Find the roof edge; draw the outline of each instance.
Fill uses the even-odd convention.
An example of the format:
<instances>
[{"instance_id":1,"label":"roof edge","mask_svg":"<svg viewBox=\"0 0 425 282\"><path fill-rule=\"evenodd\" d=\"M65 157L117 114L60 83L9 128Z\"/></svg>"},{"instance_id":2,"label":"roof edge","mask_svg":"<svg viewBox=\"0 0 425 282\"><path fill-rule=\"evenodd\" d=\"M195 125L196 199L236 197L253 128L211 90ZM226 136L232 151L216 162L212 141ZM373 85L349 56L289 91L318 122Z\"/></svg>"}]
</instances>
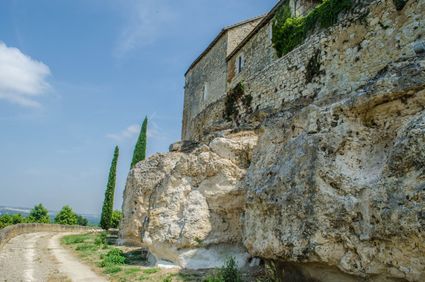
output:
<instances>
[{"instance_id":1,"label":"roof edge","mask_svg":"<svg viewBox=\"0 0 425 282\"><path fill-rule=\"evenodd\" d=\"M260 29L270 22L270 21L275 15L279 8L284 4L290 0L280 0L270 11L270 12L266 14L257 26L244 38L230 54L226 57L226 61L228 61L238 52L242 49L242 48Z\"/></svg>"},{"instance_id":2,"label":"roof edge","mask_svg":"<svg viewBox=\"0 0 425 282\"><path fill-rule=\"evenodd\" d=\"M235 28L240 26L260 19L264 17L266 15L260 15L262 16L257 16L237 23L232 25L226 26L222 29L214 39L200 55L194 60L185 73L185 77L191 69L208 53L221 38L228 30Z\"/></svg>"}]
</instances>

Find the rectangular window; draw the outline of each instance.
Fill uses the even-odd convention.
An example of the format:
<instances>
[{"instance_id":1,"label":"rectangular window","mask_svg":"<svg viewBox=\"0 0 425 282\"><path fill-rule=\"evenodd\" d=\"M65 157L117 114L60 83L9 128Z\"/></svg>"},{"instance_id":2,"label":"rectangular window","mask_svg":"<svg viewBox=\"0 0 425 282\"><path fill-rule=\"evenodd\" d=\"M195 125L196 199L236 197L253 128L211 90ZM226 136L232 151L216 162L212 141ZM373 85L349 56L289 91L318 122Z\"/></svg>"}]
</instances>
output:
<instances>
[{"instance_id":1,"label":"rectangular window","mask_svg":"<svg viewBox=\"0 0 425 282\"><path fill-rule=\"evenodd\" d=\"M242 54L240 55L239 56L237 60L237 73L239 73L243 70L244 66L244 58Z\"/></svg>"},{"instance_id":2,"label":"rectangular window","mask_svg":"<svg viewBox=\"0 0 425 282\"><path fill-rule=\"evenodd\" d=\"M208 87L207 83L205 83L203 89L203 101L205 101L208 97Z\"/></svg>"}]
</instances>

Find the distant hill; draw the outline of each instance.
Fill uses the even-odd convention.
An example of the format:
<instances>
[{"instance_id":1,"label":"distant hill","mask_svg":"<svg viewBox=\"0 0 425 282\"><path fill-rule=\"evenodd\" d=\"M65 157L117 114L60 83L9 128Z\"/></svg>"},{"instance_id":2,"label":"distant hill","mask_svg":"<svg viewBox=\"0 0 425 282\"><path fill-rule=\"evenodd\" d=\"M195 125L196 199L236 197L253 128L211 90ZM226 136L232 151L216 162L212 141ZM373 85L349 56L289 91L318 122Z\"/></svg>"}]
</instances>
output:
<instances>
[{"instance_id":1,"label":"distant hill","mask_svg":"<svg viewBox=\"0 0 425 282\"><path fill-rule=\"evenodd\" d=\"M29 215L31 208L13 207L0 206L0 215L7 214L13 215L14 214L20 214L25 217ZM78 214L88 219L89 225L98 225L100 221L100 217L99 215L87 214ZM52 220L53 220L57 213L57 211L49 211L49 214Z\"/></svg>"}]
</instances>

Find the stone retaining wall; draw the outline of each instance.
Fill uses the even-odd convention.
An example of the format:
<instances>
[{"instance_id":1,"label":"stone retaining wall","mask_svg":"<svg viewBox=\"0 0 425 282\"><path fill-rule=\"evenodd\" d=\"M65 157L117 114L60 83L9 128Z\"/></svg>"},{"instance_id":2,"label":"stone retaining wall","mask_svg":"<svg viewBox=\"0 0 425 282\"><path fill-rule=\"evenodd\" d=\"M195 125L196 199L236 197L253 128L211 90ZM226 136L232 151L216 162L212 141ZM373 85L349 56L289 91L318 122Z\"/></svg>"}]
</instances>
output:
<instances>
[{"instance_id":1,"label":"stone retaining wall","mask_svg":"<svg viewBox=\"0 0 425 282\"><path fill-rule=\"evenodd\" d=\"M30 224L20 224L9 226L0 230L0 249L11 239L19 235L28 233L43 232L78 232L82 231L93 232L98 232L102 230L94 227L74 226L61 225L32 223Z\"/></svg>"}]
</instances>

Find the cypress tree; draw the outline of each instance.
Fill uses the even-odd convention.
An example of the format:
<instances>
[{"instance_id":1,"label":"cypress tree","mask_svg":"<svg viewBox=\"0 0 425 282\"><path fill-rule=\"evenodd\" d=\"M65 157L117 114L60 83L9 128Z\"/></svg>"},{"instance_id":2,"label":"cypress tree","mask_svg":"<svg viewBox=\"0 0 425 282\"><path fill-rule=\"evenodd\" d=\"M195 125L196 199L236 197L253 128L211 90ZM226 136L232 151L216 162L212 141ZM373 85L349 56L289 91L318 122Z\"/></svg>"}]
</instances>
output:
<instances>
[{"instance_id":1,"label":"cypress tree","mask_svg":"<svg viewBox=\"0 0 425 282\"><path fill-rule=\"evenodd\" d=\"M139 162L145 160L146 156L147 135L147 130L148 120L146 116L143 122L139 136L136 144L135 147L131 164L131 168L135 168L133 167Z\"/></svg>"},{"instance_id":2,"label":"cypress tree","mask_svg":"<svg viewBox=\"0 0 425 282\"><path fill-rule=\"evenodd\" d=\"M111 226L113 209L116 180L116 171L118 158L119 154L119 149L116 145L112 162L110 169L107 187L105 193L105 197L103 205L100 224L103 229L108 230Z\"/></svg>"}]
</instances>

